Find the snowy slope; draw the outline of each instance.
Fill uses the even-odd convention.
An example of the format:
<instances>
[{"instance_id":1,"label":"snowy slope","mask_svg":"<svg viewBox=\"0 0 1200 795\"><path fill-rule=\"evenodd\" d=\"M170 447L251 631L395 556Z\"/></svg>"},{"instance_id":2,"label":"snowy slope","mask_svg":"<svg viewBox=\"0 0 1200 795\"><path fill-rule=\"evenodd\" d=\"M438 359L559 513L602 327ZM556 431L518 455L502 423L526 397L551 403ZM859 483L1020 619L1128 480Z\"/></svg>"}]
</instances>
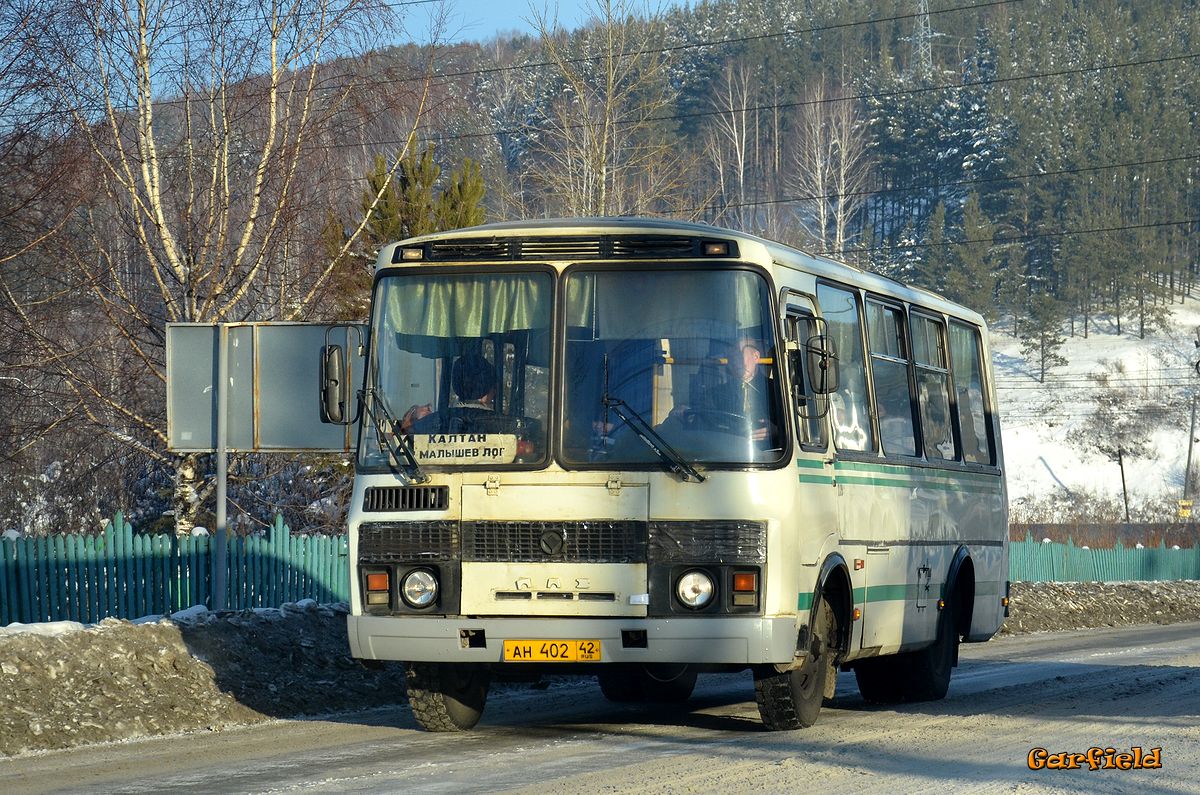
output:
<instances>
[{"instance_id":1,"label":"snowy slope","mask_svg":"<svg viewBox=\"0 0 1200 795\"><path fill-rule=\"evenodd\" d=\"M1122 499L1121 471L1113 451L1122 448L1132 518L1172 520L1183 490L1191 400L1200 380L1193 366L1200 355L1194 343L1200 322L1200 301L1189 300L1185 305L1175 304L1167 329L1139 338L1136 324L1126 321L1119 336L1110 317L1094 323L1088 338L1068 337L1059 353L1069 362L1050 371L1044 383L1038 383L1038 368L1022 354L1021 345L1003 322L991 330L1009 492L1014 520L1049 520L1093 517L1079 515L1105 503L1111 512L1119 509ZM1097 416L1098 405L1106 401L1112 404L1108 414ZM1199 444L1194 457L1200 462Z\"/></svg>"}]
</instances>

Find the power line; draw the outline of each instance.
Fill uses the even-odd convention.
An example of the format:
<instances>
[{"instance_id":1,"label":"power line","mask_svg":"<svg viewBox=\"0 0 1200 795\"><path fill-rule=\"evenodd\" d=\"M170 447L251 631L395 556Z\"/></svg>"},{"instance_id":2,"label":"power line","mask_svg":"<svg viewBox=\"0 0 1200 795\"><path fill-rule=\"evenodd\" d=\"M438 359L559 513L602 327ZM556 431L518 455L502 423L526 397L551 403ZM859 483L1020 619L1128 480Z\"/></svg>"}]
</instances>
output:
<instances>
[{"instance_id":1,"label":"power line","mask_svg":"<svg viewBox=\"0 0 1200 795\"><path fill-rule=\"evenodd\" d=\"M819 195L800 195L774 199L724 203L714 207L710 205L687 208L681 212L696 212L711 208L722 210L759 206L785 204L807 201L816 201L923 191L935 188L959 187L994 183L1021 182L1036 179L1075 175L1100 171L1194 160L1200 161L1200 154L1190 154L1153 159L1047 171L1029 172L1024 174L968 179L912 186L886 188Z\"/></svg>"},{"instance_id":2,"label":"power line","mask_svg":"<svg viewBox=\"0 0 1200 795\"><path fill-rule=\"evenodd\" d=\"M865 19L801 29L781 31L730 38L695 42L619 52L613 58L627 58L746 43L912 19L918 15L911 13L871 19ZM435 77L448 83L451 78L476 77L493 74L559 66L560 62L544 60L511 65L480 68L422 76L371 80L370 86L426 82ZM976 10L1020 3L1024 0L993 0L977 4L930 11L930 16ZM563 59L561 63L571 65L600 61L610 56L600 55ZM356 81L320 85L317 90L334 91L352 88ZM183 104L185 99L155 100L153 104L160 107ZM108 109L106 105L94 104L77 108L86 111L100 111ZM116 105L113 110L131 113L137 109L137 105ZM263 91L240 94L241 99L268 95ZM478 133L455 137L460 138L501 133ZM439 0L414 0L414 2L434 2Z\"/></svg>"},{"instance_id":3,"label":"power line","mask_svg":"<svg viewBox=\"0 0 1200 795\"><path fill-rule=\"evenodd\" d=\"M702 111L658 116L651 116L632 122L617 122L618 125L641 124L652 122L675 121L707 117L717 115L786 110L809 106L914 95L936 91L959 90L981 86L993 85L1119 69L1140 67L1193 59L1200 57L1200 52L1144 60L1113 63L1072 69L1033 73L999 78L918 87L794 102L764 104L735 109ZM524 131L528 128L491 130L425 138L431 142L448 141L502 135L513 135ZM565 125L560 129L583 129L584 124ZM404 143L398 140L378 142L384 144ZM417 130L423 129L419 124Z\"/></svg>"},{"instance_id":4,"label":"power line","mask_svg":"<svg viewBox=\"0 0 1200 795\"><path fill-rule=\"evenodd\" d=\"M970 239L959 241L946 241L939 245L948 246L959 246L985 243L995 245L1010 243L1026 242L1037 239L1124 231L1140 229L1190 225L1200 223L1200 217L1182 220L1106 227L1080 230L1064 230L1000 237L990 239ZM910 244L884 245L868 247L854 247L814 252L822 256L831 256L836 254L857 253L885 250L903 250L923 248L929 248L934 244L926 243L912 243Z\"/></svg>"}]
</instances>

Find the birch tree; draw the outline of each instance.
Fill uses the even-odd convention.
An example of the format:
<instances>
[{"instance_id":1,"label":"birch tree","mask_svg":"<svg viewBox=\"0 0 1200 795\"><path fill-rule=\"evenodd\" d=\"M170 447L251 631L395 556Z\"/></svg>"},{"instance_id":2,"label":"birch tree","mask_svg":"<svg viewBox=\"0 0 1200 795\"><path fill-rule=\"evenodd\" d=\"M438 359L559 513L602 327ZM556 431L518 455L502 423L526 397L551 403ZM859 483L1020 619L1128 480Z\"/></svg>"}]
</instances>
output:
<instances>
[{"instance_id":1,"label":"birch tree","mask_svg":"<svg viewBox=\"0 0 1200 795\"><path fill-rule=\"evenodd\" d=\"M680 150L667 125L675 97L668 81L666 56L662 49L663 26L657 16L643 13L631 0L592 0L589 9L593 17L585 28L572 36L559 27L555 18L535 11L531 19L554 77L546 83L553 91L534 149L533 170L544 187L551 211L571 215L653 214L677 210L692 161Z\"/></svg>"},{"instance_id":2,"label":"birch tree","mask_svg":"<svg viewBox=\"0 0 1200 795\"><path fill-rule=\"evenodd\" d=\"M77 164L76 177L93 193L61 251L61 266L77 276L73 300L86 301L86 326L46 328L23 297L5 288L3 298L42 360L48 362L88 425L174 472L173 500L177 531L187 533L212 488L196 455L173 456L166 452L164 323L302 318L322 296L335 264L319 244L331 131L360 88L354 72L329 65L362 49L378 26L391 26L390 4L373 0L223 0L183 4L162 0L62 0L45 7L38 23L26 29L46 92L69 113L75 142L87 153ZM418 82L398 104L412 131L422 114L428 82ZM365 226L365 218L344 243L348 251Z\"/></svg>"},{"instance_id":3,"label":"birch tree","mask_svg":"<svg viewBox=\"0 0 1200 795\"><path fill-rule=\"evenodd\" d=\"M843 92L832 89L828 83L821 81L811 87L796 119L797 142L793 151L793 172L790 184L801 204L800 223L811 244L821 250L839 256L857 237L855 222L866 198L865 191L870 171L866 125L852 101L838 98Z\"/></svg>"}]
</instances>

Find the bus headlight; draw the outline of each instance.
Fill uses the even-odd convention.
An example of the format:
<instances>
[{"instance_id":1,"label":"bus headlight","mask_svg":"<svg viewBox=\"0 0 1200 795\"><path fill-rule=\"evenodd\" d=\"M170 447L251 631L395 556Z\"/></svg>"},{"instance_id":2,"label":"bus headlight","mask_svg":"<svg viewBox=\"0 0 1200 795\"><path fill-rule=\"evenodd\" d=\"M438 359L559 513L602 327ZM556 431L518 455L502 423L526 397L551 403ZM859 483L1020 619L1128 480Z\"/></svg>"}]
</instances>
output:
<instances>
[{"instance_id":1,"label":"bus headlight","mask_svg":"<svg viewBox=\"0 0 1200 795\"><path fill-rule=\"evenodd\" d=\"M401 585L401 593L404 600L411 608L422 609L432 605L437 598L438 588L438 581L432 572L426 569L417 569L408 573L404 578Z\"/></svg>"},{"instance_id":2,"label":"bus headlight","mask_svg":"<svg viewBox=\"0 0 1200 795\"><path fill-rule=\"evenodd\" d=\"M711 577L703 571L697 570L690 570L681 575L676 584L676 595L680 603L691 609L701 609L708 605L713 599L715 592L715 586Z\"/></svg>"}]
</instances>

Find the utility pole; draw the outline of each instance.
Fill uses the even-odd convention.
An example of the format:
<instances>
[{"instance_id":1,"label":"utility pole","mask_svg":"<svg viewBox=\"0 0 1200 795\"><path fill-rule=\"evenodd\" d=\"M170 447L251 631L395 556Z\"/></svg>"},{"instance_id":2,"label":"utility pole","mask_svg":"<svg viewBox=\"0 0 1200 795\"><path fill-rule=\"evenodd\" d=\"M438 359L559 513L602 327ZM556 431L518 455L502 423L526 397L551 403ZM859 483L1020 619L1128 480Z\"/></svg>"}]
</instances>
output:
<instances>
[{"instance_id":1,"label":"utility pole","mask_svg":"<svg viewBox=\"0 0 1200 795\"><path fill-rule=\"evenodd\" d=\"M922 81L927 82L932 79L932 59L931 44L932 36L929 18L929 7L928 0L917 0L917 7L912 44L912 60L910 67L912 74Z\"/></svg>"},{"instance_id":2,"label":"utility pole","mask_svg":"<svg viewBox=\"0 0 1200 795\"><path fill-rule=\"evenodd\" d=\"M1187 454L1182 498L1185 500L1189 499L1191 492L1190 490L1191 484L1190 480L1191 476L1193 449L1195 441L1196 428L1197 398L1194 394L1191 403L1191 413L1188 450Z\"/></svg>"}]
</instances>

